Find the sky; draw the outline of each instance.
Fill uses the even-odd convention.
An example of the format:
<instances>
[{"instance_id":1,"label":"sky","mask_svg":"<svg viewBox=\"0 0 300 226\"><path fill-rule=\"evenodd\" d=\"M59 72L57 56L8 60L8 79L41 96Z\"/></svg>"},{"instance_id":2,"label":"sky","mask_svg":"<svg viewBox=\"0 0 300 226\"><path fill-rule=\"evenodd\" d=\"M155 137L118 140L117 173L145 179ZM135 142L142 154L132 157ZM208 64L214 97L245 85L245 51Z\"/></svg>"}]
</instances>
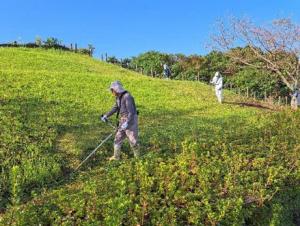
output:
<instances>
[{"instance_id":1,"label":"sky","mask_svg":"<svg viewBox=\"0 0 300 226\"><path fill-rule=\"evenodd\" d=\"M280 17L288 17L300 24L300 0L213 0L207 1L193 0L67 0L1 0L0 9L0 43L16 41L21 42L33 42L37 36L45 40L48 36L57 38L67 45L71 43L77 43L79 47L86 47L91 43L95 48L95 57L99 58L104 53L119 58L132 57L147 51L154 50L167 53L182 53L187 55L196 54L205 55L212 49L206 48L215 27L216 21L220 19L226 20L229 16L242 17L250 17L255 23L263 24Z\"/></svg>"}]
</instances>

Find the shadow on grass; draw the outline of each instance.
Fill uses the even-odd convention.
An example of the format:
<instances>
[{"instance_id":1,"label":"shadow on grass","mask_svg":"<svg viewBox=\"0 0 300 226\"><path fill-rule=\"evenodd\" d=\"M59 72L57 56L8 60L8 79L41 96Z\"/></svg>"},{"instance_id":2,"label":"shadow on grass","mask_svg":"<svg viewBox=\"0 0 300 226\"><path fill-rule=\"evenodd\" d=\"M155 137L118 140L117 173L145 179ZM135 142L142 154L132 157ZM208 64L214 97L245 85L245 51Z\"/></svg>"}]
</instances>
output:
<instances>
[{"instance_id":1,"label":"shadow on grass","mask_svg":"<svg viewBox=\"0 0 300 226\"><path fill-rule=\"evenodd\" d=\"M243 107L252 107L260 109L275 111L273 108L266 106L263 105L259 103L255 103L243 102L235 102L226 101L222 102L225 104L236 105Z\"/></svg>"}]
</instances>

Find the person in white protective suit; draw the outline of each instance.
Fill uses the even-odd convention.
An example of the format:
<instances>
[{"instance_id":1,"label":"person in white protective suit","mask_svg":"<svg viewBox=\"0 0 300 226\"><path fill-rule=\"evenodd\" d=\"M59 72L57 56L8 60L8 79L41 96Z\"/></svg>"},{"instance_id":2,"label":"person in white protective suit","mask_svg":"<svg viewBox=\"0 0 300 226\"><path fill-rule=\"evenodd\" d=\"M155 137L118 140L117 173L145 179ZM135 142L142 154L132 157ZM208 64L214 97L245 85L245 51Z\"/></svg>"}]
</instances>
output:
<instances>
[{"instance_id":1,"label":"person in white protective suit","mask_svg":"<svg viewBox=\"0 0 300 226\"><path fill-rule=\"evenodd\" d=\"M298 88L296 88L293 93L292 96L291 102L291 106L293 110L297 110L300 106L300 92Z\"/></svg>"},{"instance_id":2,"label":"person in white protective suit","mask_svg":"<svg viewBox=\"0 0 300 226\"><path fill-rule=\"evenodd\" d=\"M215 85L215 90L217 98L219 103L222 103L223 99L223 78L220 72L218 71L217 71L214 76L210 83L214 85Z\"/></svg>"}]
</instances>

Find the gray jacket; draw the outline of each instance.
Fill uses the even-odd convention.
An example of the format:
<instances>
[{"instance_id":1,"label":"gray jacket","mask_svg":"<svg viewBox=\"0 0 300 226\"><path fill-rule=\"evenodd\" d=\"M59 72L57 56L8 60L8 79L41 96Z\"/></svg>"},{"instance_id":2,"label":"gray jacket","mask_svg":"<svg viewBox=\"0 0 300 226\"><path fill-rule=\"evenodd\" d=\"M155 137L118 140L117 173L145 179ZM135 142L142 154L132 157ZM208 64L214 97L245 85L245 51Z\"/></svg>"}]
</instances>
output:
<instances>
[{"instance_id":1,"label":"gray jacket","mask_svg":"<svg viewBox=\"0 0 300 226\"><path fill-rule=\"evenodd\" d=\"M121 118L127 118L127 121L129 125L132 125L134 122L134 116L138 114L137 113L135 102L134 99L130 93L128 92L126 92L126 93L119 97L116 97L116 102L114 106L112 108L106 115L108 117L119 111Z\"/></svg>"}]
</instances>

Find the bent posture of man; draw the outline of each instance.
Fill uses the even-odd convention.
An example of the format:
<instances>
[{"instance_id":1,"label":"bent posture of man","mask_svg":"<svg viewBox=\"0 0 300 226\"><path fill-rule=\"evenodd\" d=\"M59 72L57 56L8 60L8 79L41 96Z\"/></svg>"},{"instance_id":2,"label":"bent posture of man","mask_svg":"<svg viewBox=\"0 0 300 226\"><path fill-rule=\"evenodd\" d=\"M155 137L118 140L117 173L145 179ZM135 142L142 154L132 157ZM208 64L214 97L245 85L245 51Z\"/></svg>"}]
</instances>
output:
<instances>
[{"instance_id":1,"label":"bent posture of man","mask_svg":"<svg viewBox=\"0 0 300 226\"><path fill-rule=\"evenodd\" d=\"M126 137L128 137L130 145L135 157L139 157L138 134L138 117L134 99L130 93L124 89L122 85L119 81L116 81L111 84L110 89L112 93L116 98L116 102L110 111L101 117L101 121L107 121L107 119L115 113L117 113L117 118L120 116L118 127L115 137L114 142L114 155L108 160L119 160L121 152L121 147Z\"/></svg>"},{"instance_id":2,"label":"bent posture of man","mask_svg":"<svg viewBox=\"0 0 300 226\"><path fill-rule=\"evenodd\" d=\"M221 73L217 71L214 76L211 82L214 86L215 84L215 92L219 103L222 103L223 99L223 79Z\"/></svg>"}]
</instances>

